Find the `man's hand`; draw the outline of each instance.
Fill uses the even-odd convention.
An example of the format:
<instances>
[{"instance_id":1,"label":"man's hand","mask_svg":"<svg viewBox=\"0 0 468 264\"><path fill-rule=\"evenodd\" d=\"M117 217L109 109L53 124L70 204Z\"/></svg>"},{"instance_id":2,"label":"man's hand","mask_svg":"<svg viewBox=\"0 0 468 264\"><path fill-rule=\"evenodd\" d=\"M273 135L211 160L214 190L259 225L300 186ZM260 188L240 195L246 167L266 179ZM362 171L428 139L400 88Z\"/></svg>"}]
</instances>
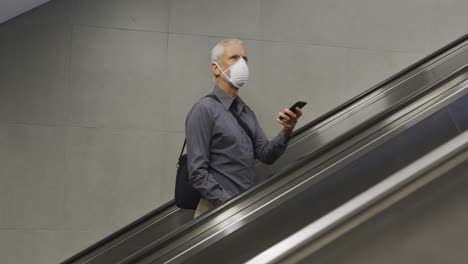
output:
<instances>
[{"instance_id":1,"label":"man's hand","mask_svg":"<svg viewBox=\"0 0 468 264\"><path fill-rule=\"evenodd\" d=\"M279 117L275 120L285 128L283 129L285 138L288 139L292 136L292 133L296 124L298 120L302 115L302 111L298 106L296 109L296 113L295 113L288 109L289 108L284 109L284 112L280 112L279 115L282 118L281 121Z\"/></svg>"}]
</instances>

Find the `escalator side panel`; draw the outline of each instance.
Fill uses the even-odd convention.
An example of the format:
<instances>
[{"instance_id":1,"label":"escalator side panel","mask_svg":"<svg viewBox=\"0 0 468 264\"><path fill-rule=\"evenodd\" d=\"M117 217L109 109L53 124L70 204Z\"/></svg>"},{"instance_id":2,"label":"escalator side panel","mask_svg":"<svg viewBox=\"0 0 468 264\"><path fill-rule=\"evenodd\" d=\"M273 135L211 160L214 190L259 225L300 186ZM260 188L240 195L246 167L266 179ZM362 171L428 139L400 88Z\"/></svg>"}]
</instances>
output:
<instances>
[{"instance_id":1,"label":"escalator side panel","mask_svg":"<svg viewBox=\"0 0 468 264\"><path fill-rule=\"evenodd\" d=\"M145 232L138 232L132 235L125 240L125 243L119 243L112 246L112 254L99 254L94 256L85 263L116 263L127 255L127 252L134 252L142 247L146 246L146 241L150 241L166 234L166 230L173 230L193 219L194 210L178 210L162 219L152 226L145 227Z\"/></svg>"},{"instance_id":2,"label":"escalator side panel","mask_svg":"<svg viewBox=\"0 0 468 264\"><path fill-rule=\"evenodd\" d=\"M449 106L449 110L453 118L455 123L461 132L462 131L468 130L468 97L464 97L458 100Z\"/></svg>"},{"instance_id":3,"label":"escalator side panel","mask_svg":"<svg viewBox=\"0 0 468 264\"><path fill-rule=\"evenodd\" d=\"M257 183L259 183L272 176L273 176L273 172L270 166L271 165L269 165L262 163L257 163L255 167L255 174Z\"/></svg>"},{"instance_id":4,"label":"escalator side panel","mask_svg":"<svg viewBox=\"0 0 468 264\"><path fill-rule=\"evenodd\" d=\"M465 162L421 189L388 208L383 212L363 223L348 233L344 235L300 262L304 264L309 263L338 263L357 264L378 263L382 264L399 263L423 263L427 264L450 263L465 263L468 258L468 230L465 225L468 221L468 211L466 207L468 203L468 162Z\"/></svg>"},{"instance_id":5,"label":"escalator side panel","mask_svg":"<svg viewBox=\"0 0 468 264\"><path fill-rule=\"evenodd\" d=\"M247 225L235 231L214 244L207 247L190 258L187 263L204 263L208 258L215 263L237 263L244 262L315 220L404 167L448 140L456 136L459 132L452 119L447 107L435 113L366 154L325 179L313 185L306 191L302 192L273 209Z\"/></svg>"}]
</instances>

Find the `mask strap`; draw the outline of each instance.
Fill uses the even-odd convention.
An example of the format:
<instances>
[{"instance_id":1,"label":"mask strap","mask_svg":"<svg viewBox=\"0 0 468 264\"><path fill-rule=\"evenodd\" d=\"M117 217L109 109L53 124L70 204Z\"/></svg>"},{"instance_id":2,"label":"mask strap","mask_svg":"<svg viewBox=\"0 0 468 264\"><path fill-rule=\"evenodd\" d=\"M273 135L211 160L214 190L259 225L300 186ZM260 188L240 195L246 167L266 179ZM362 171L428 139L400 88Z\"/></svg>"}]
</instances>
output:
<instances>
[{"instance_id":1,"label":"mask strap","mask_svg":"<svg viewBox=\"0 0 468 264\"><path fill-rule=\"evenodd\" d=\"M224 74L226 78L230 81L231 81L231 78L224 73L229 70L233 65L232 65L225 70L222 70L222 68L217 62L213 61L211 62L214 63L220 70L221 68L221 74L217 77L219 78L220 76ZM214 82L217 79L217 78L214 78Z\"/></svg>"}]
</instances>

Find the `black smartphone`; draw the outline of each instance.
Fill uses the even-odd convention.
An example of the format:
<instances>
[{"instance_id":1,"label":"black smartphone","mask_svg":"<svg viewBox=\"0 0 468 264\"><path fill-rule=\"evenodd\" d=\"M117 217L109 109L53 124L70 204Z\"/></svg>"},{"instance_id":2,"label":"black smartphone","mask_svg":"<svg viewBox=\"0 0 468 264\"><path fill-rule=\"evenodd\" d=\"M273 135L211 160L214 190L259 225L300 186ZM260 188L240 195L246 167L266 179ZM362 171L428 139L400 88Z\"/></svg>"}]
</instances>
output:
<instances>
[{"instance_id":1,"label":"black smartphone","mask_svg":"<svg viewBox=\"0 0 468 264\"><path fill-rule=\"evenodd\" d=\"M296 108L299 107L301 109L308 103L304 101L298 101L292 105L289 109L291 111L295 113L296 113ZM279 119L282 120L284 119L280 116Z\"/></svg>"}]
</instances>

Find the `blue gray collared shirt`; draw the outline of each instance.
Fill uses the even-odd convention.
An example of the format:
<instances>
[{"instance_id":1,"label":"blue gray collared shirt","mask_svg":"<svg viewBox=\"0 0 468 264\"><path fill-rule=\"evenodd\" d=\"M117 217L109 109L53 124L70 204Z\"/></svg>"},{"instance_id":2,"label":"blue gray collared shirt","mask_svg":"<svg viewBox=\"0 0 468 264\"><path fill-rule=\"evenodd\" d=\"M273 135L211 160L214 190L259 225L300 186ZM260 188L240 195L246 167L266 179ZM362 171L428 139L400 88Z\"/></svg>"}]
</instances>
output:
<instances>
[{"instance_id":1,"label":"blue gray collared shirt","mask_svg":"<svg viewBox=\"0 0 468 264\"><path fill-rule=\"evenodd\" d=\"M238 104L235 110L250 130L254 137L254 144L229 110L234 98L215 85L213 93L220 99L221 103L209 97L202 98L193 106L187 117L186 122L187 151L189 176L192 184L203 196L217 206L256 184L255 171L255 158L270 165L284 152L287 146L287 140L281 131L274 139L269 140L260 126L254 113L239 96Z\"/></svg>"}]
</instances>

